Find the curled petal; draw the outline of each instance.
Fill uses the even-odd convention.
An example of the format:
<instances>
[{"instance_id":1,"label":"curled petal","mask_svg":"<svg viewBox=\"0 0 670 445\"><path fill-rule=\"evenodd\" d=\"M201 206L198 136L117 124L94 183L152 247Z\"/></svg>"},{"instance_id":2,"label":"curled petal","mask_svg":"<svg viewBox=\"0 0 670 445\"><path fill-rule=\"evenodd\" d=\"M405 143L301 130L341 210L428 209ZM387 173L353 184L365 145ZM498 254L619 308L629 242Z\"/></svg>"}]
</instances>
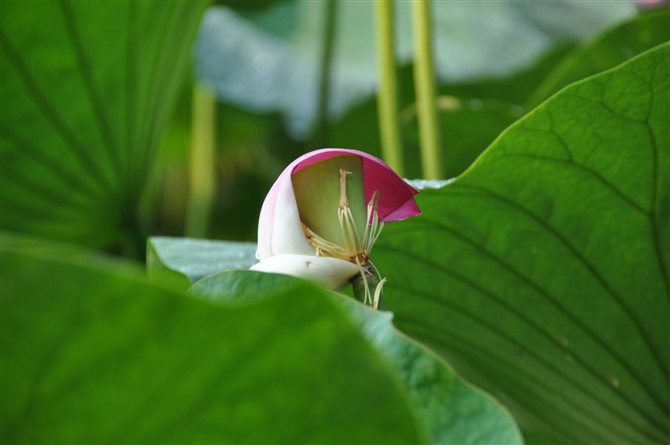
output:
<instances>
[{"instance_id":1,"label":"curled petal","mask_svg":"<svg viewBox=\"0 0 670 445\"><path fill-rule=\"evenodd\" d=\"M413 198L417 191L403 180L381 160L361 151L335 148L317 150L306 154L293 161L281 174L269 192L263 204L259 221L257 259L263 260L276 255L295 254L310 255L314 256L315 252L304 235L291 179L292 174L312 164L331 157L342 155L356 155L361 157L363 161L364 193L366 202L370 200L375 190L380 193L378 207L379 217L382 222L401 220L421 213Z\"/></svg>"},{"instance_id":2,"label":"curled petal","mask_svg":"<svg viewBox=\"0 0 670 445\"><path fill-rule=\"evenodd\" d=\"M278 255L267 258L250 268L254 271L271 272L290 275L315 281L331 289L337 289L347 284L352 277L359 273L358 266L350 262L334 258L326 257L319 257L307 255Z\"/></svg>"},{"instance_id":3,"label":"curled petal","mask_svg":"<svg viewBox=\"0 0 670 445\"><path fill-rule=\"evenodd\" d=\"M292 254L315 255L316 253L304 235L291 179L291 169L289 165L275 182L265 199L260 214L258 232L258 246L256 256L261 261L275 255Z\"/></svg>"},{"instance_id":4,"label":"curled petal","mask_svg":"<svg viewBox=\"0 0 670 445\"><path fill-rule=\"evenodd\" d=\"M378 212L381 221L396 221L422 214L412 197L419 192L408 184L380 159L361 151L348 149L321 149L306 154L299 158L290 165L292 174L321 160L340 155L359 155L363 160L364 190L366 203L370 200L375 190L380 193Z\"/></svg>"}]
</instances>

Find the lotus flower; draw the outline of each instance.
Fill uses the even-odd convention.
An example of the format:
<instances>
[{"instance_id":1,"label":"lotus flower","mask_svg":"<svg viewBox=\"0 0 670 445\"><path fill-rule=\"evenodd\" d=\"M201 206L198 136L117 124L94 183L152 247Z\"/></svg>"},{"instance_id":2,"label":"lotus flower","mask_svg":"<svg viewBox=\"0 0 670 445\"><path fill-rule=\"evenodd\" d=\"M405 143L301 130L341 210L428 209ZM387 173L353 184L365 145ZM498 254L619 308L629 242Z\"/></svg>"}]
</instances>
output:
<instances>
[{"instance_id":1,"label":"lotus flower","mask_svg":"<svg viewBox=\"0 0 670 445\"><path fill-rule=\"evenodd\" d=\"M317 281L333 289L341 288L351 282L360 300L377 308L384 281L376 270L370 259L370 253L383 228L384 222L401 220L421 213L412 197L418 192L398 176L383 162L375 157L359 151L346 149L321 149L303 155L290 164L274 183L263 204L259 218L257 258L261 261L251 268L260 271L289 274Z\"/></svg>"}]
</instances>

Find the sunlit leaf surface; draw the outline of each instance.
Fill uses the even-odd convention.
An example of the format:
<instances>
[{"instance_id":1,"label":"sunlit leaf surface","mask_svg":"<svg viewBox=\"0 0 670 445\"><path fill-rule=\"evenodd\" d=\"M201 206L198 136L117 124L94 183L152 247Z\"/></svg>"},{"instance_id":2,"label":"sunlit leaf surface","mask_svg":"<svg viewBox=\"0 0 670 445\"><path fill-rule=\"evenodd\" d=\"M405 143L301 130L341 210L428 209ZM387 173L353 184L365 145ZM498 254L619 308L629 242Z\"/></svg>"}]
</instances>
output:
<instances>
[{"instance_id":1,"label":"sunlit leaf surface","mask_svg":"<svg viewBox=\"0 0 670 445\"><path fill-rule=\"evenodd\" d=\"M436 349L465 377L503 400L526 431L539 431L567 443L665 443L669 440L670 382L670 280L669 276L670 216L669 44L665 44L611 71L570 86L504 132L464 175L440 190L426 190L418 195L423 215L389 227L376 246L376 263L389 279L385 294L388 308L396 314L395 323L403 331Z\"/></svg>"}]
</instances>

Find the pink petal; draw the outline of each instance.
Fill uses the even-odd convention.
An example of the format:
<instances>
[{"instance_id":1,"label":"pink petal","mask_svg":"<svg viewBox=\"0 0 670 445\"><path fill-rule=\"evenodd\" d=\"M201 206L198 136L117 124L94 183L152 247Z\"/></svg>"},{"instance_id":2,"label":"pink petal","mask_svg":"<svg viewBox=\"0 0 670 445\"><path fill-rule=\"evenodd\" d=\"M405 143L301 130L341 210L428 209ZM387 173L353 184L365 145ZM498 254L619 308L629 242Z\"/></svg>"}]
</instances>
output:
<instances>
[{"instance_id":1,"label":"pink petal","mask_svg":"<svg viewBox=\"0 0 670 445\"><path fill-rule=\"evenodd\" d=\"M380 193L378 212L381 221L392 221L401 220L421 213L413 198L418 192L401 178L381 160L364 152L348 149L329 148L312 151L301 156L288 165L275 182L265 199L260 214L258 232L258 246L256 256L260 261L275 255L292 254L313 254L313 249L303 234L291 179L291 175L310 165L328 158L340 155L357 155L363 159L364 188L365 200L369 201L376 190Z\"/></svg>"},{"instance_id":2,"label":"pink petal","mask_svg":"<svg viewBox=\"0 0 670 445\"><path fill-rule=\"evenodd\" d=\"M290 165L282 173L275 182L265 199L260 213L258 229L258 245L256 255L257 259L262 260L279 254L294 254L315 255L315 251L309 243L303 232L291 178L292 165Z\"/></svg>"},{"instance_id":3,"label":"pink petal","mask_svg":"<svg viewBox=\"0 0 670 445\"><path fill-rule=\"evenodd\" d=\"M369 201L375 191L379 191L380 195L379 208L378 208L380 220L385 221L397 221L421 214L420 210L412 197L419 192L409 185L381 160L369 154L356 150L334 148L336 149L322 149L313 151L302 156L291 164L293 173L322 160L339 155L358 155L363 159L364 189L365 200Z\"/></svg>"}]
</instances>

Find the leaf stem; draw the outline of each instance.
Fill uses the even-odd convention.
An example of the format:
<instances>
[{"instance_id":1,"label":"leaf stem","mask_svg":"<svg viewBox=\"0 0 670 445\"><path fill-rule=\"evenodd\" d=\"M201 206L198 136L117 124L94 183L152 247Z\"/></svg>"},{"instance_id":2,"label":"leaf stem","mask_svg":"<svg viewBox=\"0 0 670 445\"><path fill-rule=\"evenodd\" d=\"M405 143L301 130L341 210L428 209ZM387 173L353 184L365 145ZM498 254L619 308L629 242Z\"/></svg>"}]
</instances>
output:
<instances>
[{"instance_id":1,"label":"leaf stem","mask_svg":"<svg viewBox=\"0 0 670 445\"><path fill-rule=\"evenodd\" d=\"M395 56L394 20L393 11L393 0L377 0L375 4L375 14L377 42L377 51L379 59L379 74L380 84L377 103L382 152L383 157L387 164L400 175L404 176L404 171L398 111L397 87Z\"/></svg>"},{"instance_id":2,"label":"leaf stem","mask_svg":"<svg viewBox=\"0 0 670 445\"><path fill-rule=\"evenodd\" d=\"M337 0L327 0L324 12L324 20L323 41L321 58L318 101L317 110L317 123L314 141L317 146L323 147L328 146L329 132L328 125L328 112L330 100L332 69L332 62L335 45L335 36L337 21Z\"/></svg>"},{"instance_id":3,"label":"leaf stem","mask_svg":"<svg viewBox=\"0 0 670 445\"><path fill-rule=\"evenodd\" d=\"M209 222L215 190L215 180L216 102L213 92L205 84L196 84L193 91L192 136L189 164L190 170L188 203L185 228L185 236L203 238L207 236Z\"/></svg>"},{"instance_id":4,"label":"leaf stem","mask_svg":"<svg viewBox=\"0 0 670 445\"><path fill-rule=\"evenodd\" d=\"M442 167L437 119L435 87L431 41L430 4L430 0L414 0L412 4L413 27L415 51L414 73L416 90L421 153L422 169L424 179L442 179Z\"/></svg>"}]
</instances>

